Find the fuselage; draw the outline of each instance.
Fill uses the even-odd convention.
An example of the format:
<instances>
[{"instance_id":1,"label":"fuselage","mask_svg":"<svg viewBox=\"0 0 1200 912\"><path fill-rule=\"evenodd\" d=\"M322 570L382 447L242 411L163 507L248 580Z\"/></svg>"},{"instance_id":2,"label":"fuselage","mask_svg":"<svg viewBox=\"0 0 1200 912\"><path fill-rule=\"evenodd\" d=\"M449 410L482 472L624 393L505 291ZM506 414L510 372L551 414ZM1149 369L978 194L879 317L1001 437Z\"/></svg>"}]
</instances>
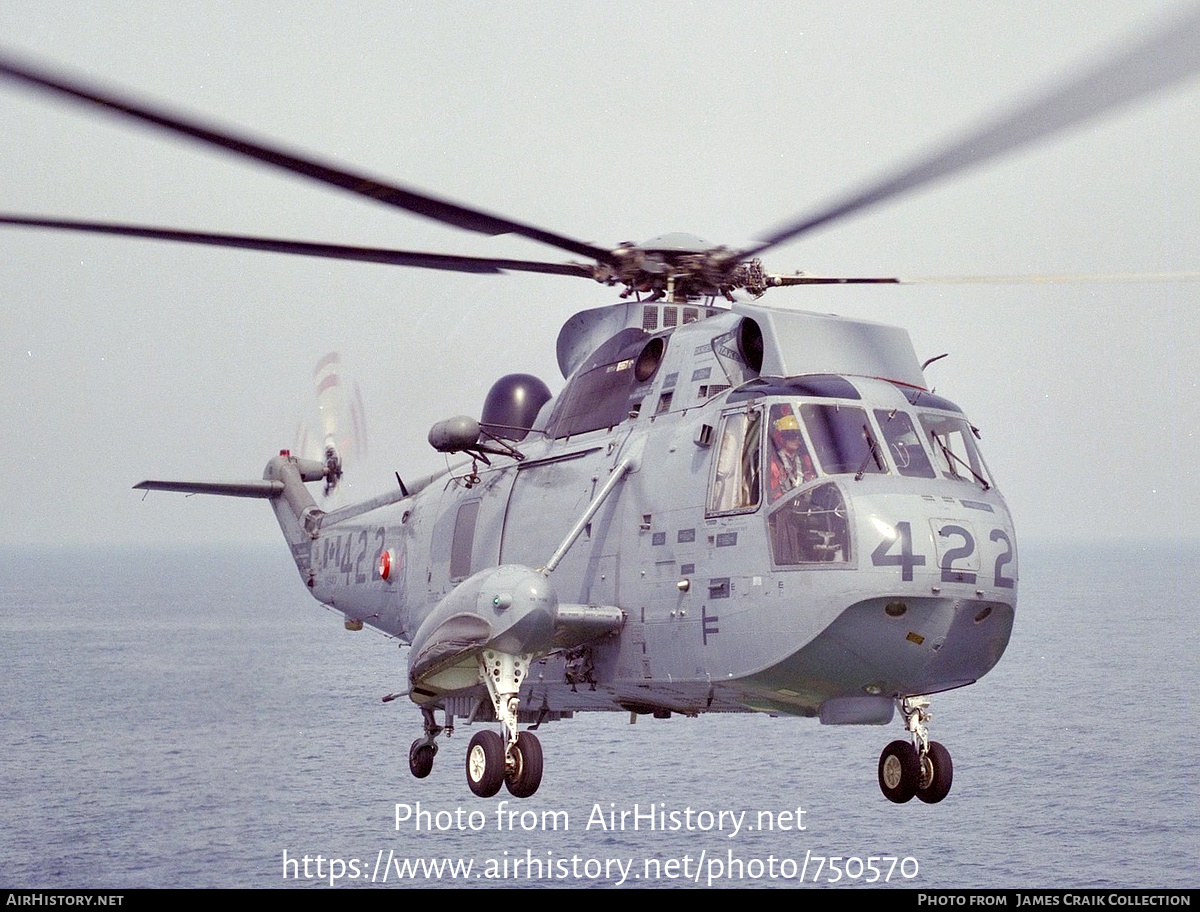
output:
<instances>
[{"instance_id":1,"label":"fuselage","mask_svg":"<svg viewBox=\"0 0 1200 912\"><path fill-rule=\"evenodd\" d=\"M764 711L817 716L829 723L887 722L897 696L932 693L972 683L997 663L1009 639L1015 611L1017 560L1012 519L979 454L972 428L956 405L926 391L890 327L865 351L821 353L814 372L771 352L797 334L845 332L822 318L716 312L705 319L654 332L626 326L588 354L569 356L573 369L565 391L546 405L519 447L522 458L492 458L492 465L464 466L390 506L323 528L297 559L315 597L359 621L410 641L424 618L464 580L491 566L543 567L618 465L631 466L548 577L561 604L616 606L625 616L620 631L577 650L559 650L541 658L521 702L548 712L622 708L645 712ZM874 325L845 320L852 340L871 342ZM772 359L800 371L771 376ZM753 319L761 340L743 329Z\"/></svg>"}]
</instances>

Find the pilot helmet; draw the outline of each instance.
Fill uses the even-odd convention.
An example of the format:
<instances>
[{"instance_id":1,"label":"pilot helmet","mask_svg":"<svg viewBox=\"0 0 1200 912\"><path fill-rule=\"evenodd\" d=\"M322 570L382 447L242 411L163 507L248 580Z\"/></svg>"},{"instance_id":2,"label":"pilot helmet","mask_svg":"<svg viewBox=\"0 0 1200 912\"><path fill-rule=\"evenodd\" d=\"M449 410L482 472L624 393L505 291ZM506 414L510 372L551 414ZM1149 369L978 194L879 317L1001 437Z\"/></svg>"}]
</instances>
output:
<instances>
[{"instance_id":1,"label":"pilot helmet","mask_svg":"<svg viewBox=\"0 0 1200 912\"><path fill-rule=\"evenodd\" d=\"M801 439L799 422L795 414L789 413L777 419L773 424L773 431L777 440L781 441L790 439L797 440Z\"/></svg>"}]
</instances>

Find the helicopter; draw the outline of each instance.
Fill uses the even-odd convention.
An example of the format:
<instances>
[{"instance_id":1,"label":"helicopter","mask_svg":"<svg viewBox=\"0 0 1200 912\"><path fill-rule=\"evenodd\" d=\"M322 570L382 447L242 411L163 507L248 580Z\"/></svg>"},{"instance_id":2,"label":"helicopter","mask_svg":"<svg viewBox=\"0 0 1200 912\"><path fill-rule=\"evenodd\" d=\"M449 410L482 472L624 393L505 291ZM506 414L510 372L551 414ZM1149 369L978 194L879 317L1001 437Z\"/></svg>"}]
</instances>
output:
<instances>
[{"instance_id":1,"label":"helicopter","mask_svg":"<svg viewBox=\"0 0 1200 912\"><path fill-rule=\"evenodd\" d=\"M756 302L763 291L787 285L899 280L767 274L757 255L817 228L1093 114L1080 99L1094 76L1014 113L925 160L768 235L755 247L731 251L681 234L607 249L253 144L12 61L4 74L468 230L522 235L588 260L554 263L452 256L15 216L8 223L476 272L517 271L577 276L624 289L622 302L572 316L558 337L558 359L566 384L556 397L540 379L513 375L496 382L479 417L450 417L430 430L431 446L470 461L350 507L324 511L305 486L333 481L342 471L336 450L321 461L280 454L253 483L143 481L145 488L263 498L275 509L306 588L354 625L371 625L411 643L408 697L421 711L425 730L409 749L411 772L430 774L440 739L459 720L500 723L504 734L481 730L467 747L467 779L475 794L532 795L542 779L541 746L530 728L577 712L611 710L653 715L746 711L815 716L827 724L887 724L899 708L910 738L887 745L879 762L880 787L891 801L943 799L953 778L949 752L928 736L928 695L972 683L1000 661L1016 616L1017 556L1012 520L980 453L975 430L953 402L931 392L904 331L850 319L774 310ZM1152 91L1165 77L1130 78L1146 51L1109 65L1103 75L1129 95ZM1171 40L1197 47L1195 27L1172 29ZM1153 57L1174 59L1156 39Z\"/></svg>"}]
</instances>

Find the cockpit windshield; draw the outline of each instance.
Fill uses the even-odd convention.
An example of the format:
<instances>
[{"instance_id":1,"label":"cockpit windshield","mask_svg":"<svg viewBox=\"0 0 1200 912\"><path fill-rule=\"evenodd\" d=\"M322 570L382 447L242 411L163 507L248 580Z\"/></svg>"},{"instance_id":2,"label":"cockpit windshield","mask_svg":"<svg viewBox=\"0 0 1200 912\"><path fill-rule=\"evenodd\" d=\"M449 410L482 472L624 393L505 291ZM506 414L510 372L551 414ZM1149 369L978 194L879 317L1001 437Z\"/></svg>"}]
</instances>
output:
<instances>
[{"instance_id":1,"label":"cockpit windshield","mask_svg":"<svg viewBox=\"0 0 1200 912\"><path fill-rule=\"evenodd\" d=\"M893 460L900 474L911 477L932 478L936 477L936 472L930 462L909 414L897 409L877 409L874 413L886 441Z\"/></svg>"},{"instance_id":2,"label":"cockpit windshield","mask_svg":"<svg viewBox=\"0 0 1200 912\"><path fill-rule=\"evenodd\" d=\"M845 405L806 403L801 406L801 414L821 468L826 474L842 474L883 473L887 471L883 455L872 431L865 410Z\"/></svg>"},{"instance_id":3,"label":"cockpit windshield","mask_svg":"<svg viewBox=\"0 0 1200 912\"><path fill-rule=\"evenodd\" d=\"M799 393L796 380L779 381L765 402L751 402L722 416L707 506L708 516L755 512L764 506L774 566L782 567L822 565L845 566L851 563L853 542L849 495L867 474L901 476L913 479L949 479L989 489L992 483L975 441L977 434L954 404L921 390L909 395L910 407L873 407L837 400L859 395L849 384L834 391L824 386ZM873 485L863 489L872 494L881 489Z\"/></svg>"},{"instance_id":4,"label":"cockpit windshield","mask_svg":"<svg viewBox=\"0 0 1200 912\"><path fill-rule=\"evenodd\" d=\"M937 471L945 477L981 485L986 491L992 484L975 443L973 430L963 418L927 413L921 413L918 418L926 433L934 453Z\"/></svg>"},{"instance_id":5,"label":"cockpit windshield","mask_svg":"<svg viewBox=\"0 0 1200 912\"><path fill-rule=\"evenodd\" d=\"M891 407L870 409L843 402L813 401L815 397L779 397L722 416L707 507L708 516L754 512L765 505L774 565L779 567L816 564L845 565L851 561L852 535L846 496L856 481L868 474L927 479L945 478L989 489L992 483L975 442L975 431L962 415ZM955 408L950 402L938 401L937 407ZM832 476L853 476L839 484Z\"/></svg>"},{"instance_id":6,"label":"cockpit windshield","mask_svg":"<svg viewBox=\"0 0 1200 912\"><path fill-rule=\"evenodd\" d=\"M881 473L888 472L886 460L864 409L855 406L793 401L771 404L767 426L769 465L769 500L774 502L794 489L823 475Z\"/></svg>"},{"instance_id":7,"label":"cockpit windshield","mask_svg":"<svg viewBox=\"0 0 1200 912\"><path fill-rule=\"evenodd\" d=\"M814 396L780 396L724 414L720 427L707 508L708 516L754 512L765 505L774 566L820 565L845 566L851 562L852 537L847 495L864 475L896 475L925 479L947 478L990 489L991 481L975 441L976 432L961 414L890 407L870 409L845 402L816 401ZM940 401L934 405L950 410L954 405ZM852 476L839 484L833 476Z\"/></svg>"}]
</instances>

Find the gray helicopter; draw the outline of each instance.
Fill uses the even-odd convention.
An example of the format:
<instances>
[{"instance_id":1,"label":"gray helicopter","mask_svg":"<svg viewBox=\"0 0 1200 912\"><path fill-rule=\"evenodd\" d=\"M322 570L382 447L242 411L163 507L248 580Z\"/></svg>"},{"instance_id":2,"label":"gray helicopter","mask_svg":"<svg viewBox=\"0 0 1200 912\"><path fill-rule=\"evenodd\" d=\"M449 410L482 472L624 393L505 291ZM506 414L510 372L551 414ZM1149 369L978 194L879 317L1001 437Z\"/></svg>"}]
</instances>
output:
<instances>
[{"instance_id":1,"label":"gray helicopter","mask_svg":"<svg viewBox=\"0 0 1200 912\"><path fill-rule=\"evenodd\" d=\"M955 141L739 249L714 246L685 234L603 248L287 152L3 54L0 76L451 225L484 234L516 234L582 257L584 262L551 262L464 256L5 214L0 223L476 273L515 271L583 277L623 289L619 302L572 315L559 332L556 355L565 382L557 396L536 376L511 374L495 382L478 417L451 416L429 430L430 445L461 460L444 472L405 482L370 500L335 508L319 504L308 485L335 489L344 472L337 439L329 433L320 459L281 450L258 479L244 482L146 480L135 488L267 499L276 514L304 585L355 629L370 625L410 645L407 696L423 714L423 733L409 747L410 770L418 779L430 775L440 741L458 722L482 724L465 751L467 784L477 796L533 796L543 775L540 723L600 710L653 715L754 712L818 717L825 724L888 724L899 711L908 735L885 746L877 764L881 791L893 802L943 800L954 779L950 752L930 736L929 695L972 684L996 665L1008 644L1015 615L1019 563L1012 518L980 453L978 432L954 402L932 392L905 330L876 323L763 306L758 299L775 286L900 282L904 279L769 274L758 255L807 233L1153 92L1200 69L1200 15L1195 10L1170 28Z\"/></svg>"}]
</instances>

